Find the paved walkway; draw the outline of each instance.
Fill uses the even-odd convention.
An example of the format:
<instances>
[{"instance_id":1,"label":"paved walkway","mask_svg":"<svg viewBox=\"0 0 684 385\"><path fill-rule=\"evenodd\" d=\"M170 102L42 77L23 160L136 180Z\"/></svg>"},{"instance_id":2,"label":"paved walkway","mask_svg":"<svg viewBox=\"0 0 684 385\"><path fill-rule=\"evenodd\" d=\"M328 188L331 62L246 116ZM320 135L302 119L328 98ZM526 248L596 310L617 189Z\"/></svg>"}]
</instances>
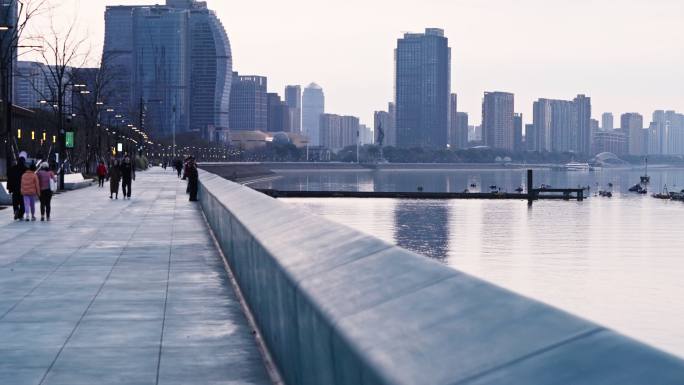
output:
<instances>
[{"instance_id":1,"label":"paved walkway","mask_svg":"<svg viewBox=\"0 0 684 385\"><path fill-rule=\"evenodd\" d=\"M179 181L171 170L154 169L140 174L133 184L133 199L109 201L107 189L93 187L58 195L53 201L52 222L13 222L11 209L0 210L0 384L16 385L171 384L270 384L262 360L197 204L188 202L184 182Z\"/></svg>"}]
</instances>

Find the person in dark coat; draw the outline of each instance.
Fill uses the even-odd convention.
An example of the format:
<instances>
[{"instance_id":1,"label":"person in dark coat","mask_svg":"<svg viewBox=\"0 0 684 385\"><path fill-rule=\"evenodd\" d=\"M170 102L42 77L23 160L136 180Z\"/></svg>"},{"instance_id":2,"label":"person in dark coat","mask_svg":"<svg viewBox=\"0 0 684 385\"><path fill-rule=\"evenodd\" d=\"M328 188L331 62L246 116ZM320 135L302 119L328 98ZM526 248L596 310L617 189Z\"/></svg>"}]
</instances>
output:
<instances>
[{"instance_id":1,"label":"person in dark coat","mask_svg":"<svg viewBox=\"0 0 684 385\"><path fill-rule=\"evenodd\" d=\"M188 180L188 189L190 196L189 200L193 202L199 200L197 199L198 189L198 172L197 165L192 157L188 162L186 170L186 176Z\"/></svg>"},{"instance_id":2,"label":"person in dark coat","mask_svg":"<svg viewBox=\"0 0 684 385\"><path fill-rule=\"evenodd\" d=\"M8 178L7 187L8 191L12 196L12 202L14 213L14 220L20 220L23 218L25 209L23 201L23 197L21 194L21 178L27 168L25 164L25 160L23 157L19 157L16 163L8 171Z\"/></svg>"},{"instance_id":3,"label":"person in dark coat","mask_svg":"<svg viewBox=\"0 0 684 385\"><path fill-rule=\"evenodd\" d=\"M132 180L135 180L135 172L134 167L129 156L126 156L120 166L121 175L122 183L122 190L124 199L129 198L130 200L131 194Z\"/></svg>"},{"instance_id":4,"label":"person in dark coat","mask_svg":"<svg viewBox=\"0 0 684 385\"><path fill-rule=\"evenodd\" d=\"M173 163L175 168L177 172L178 178L181 178L181 174L183 169L183 163L179 158L175 159Z\"/></svg>"},{"instance_id":5,"label":"person in dark coat","mask_svg":"<svg viewBox=\"0 0 684 385\"><path fill-rule=\"evenodd\" d=\"M109 169L110 191L110 199L113 199L113 195L115 195L115 199L118 199L118 194L121 177L121 173L119 164L119 160L114 160L112 164Z\"/></svg>"}]
</instances>

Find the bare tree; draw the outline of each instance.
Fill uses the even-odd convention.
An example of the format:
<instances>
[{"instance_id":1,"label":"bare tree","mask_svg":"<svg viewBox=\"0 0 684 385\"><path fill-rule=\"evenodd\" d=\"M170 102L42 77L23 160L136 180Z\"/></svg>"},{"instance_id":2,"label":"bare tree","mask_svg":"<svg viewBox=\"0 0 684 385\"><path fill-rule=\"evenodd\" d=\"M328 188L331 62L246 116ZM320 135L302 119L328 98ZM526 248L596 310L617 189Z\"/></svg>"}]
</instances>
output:
<instances>
[{"instance_id":1,"label":"bare tree","mask_svg":"<svg viewBox=\"0 0 684 385\"><path fill-rule=\"evenodd\" d=\"M97 66L93 68L75 69L72 74L74 84L88 84L88 89L77 94L73 102L74 110L83 123L83 132L81 136L84 144L81 148L80 154L87 168L93 167L97 161L102 159L107 151L103 151L103 141L106 137L104 129L104 115L110 114L107 110L114 93L113 83L117 75L117 69L113 64L114 54L105 53ZM104 147L108 147L107 141Z\"/></svg>"},{"instance_id":2,"label":"bare tree","mask_svg":"<svg viewBox=\"0 0 684 385\"><path fill-rule=\"evenodd\" d=\"M60 161L64 161L68 156L65 144L65 124L66 114L72 115L68 107L72 107L73 95L80 84L74 82L74 73L73 69L83 67L87 60L87 54L84 54L86 38L77 37L75 29L76 23L75 20L63 31L58 31L52 21L49 30L49 34L36 38L42 47L40 53L43 63L41 69L44 80L44 88L37 86L34 82L34 88L46 105L51 107L56 118L59 140ZM60 188L63 188L63 171L60 180Z\"/></svg>"},{"instance_id":3,"label":"bare tree","mask_svg":"<svg viewBox=\"0 0 684 385\"><path fill-rule=\"evenodd\" d=\"M31 20L49 9L48 0L0 0L0 83L2 103L2 134L0 138L0 149L3 153L4 162L0 160L0 164L8 165L15 152L12 148L12 126L11 122L12 114L12 98L13 66L21 39L25 38L24 33ZM6 170L0 169L0 173Z\"/></svg>"}]
</instances>

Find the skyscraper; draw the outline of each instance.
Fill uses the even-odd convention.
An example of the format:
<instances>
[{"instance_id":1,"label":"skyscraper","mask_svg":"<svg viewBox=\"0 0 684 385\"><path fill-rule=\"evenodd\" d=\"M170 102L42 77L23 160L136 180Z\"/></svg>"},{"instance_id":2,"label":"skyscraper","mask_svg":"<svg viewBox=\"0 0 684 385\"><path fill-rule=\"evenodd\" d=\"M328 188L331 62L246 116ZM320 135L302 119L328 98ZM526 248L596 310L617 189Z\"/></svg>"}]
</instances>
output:
<instances>
[{"instance_id":1,"label":"skyscraper","mask_svg":"<svg viewBox=\"0 0 684 385\"><path fill-rule=\"evenodd\" d=\"M647 147L644 138L644 128L642 115L635 113L626 113L621 116L621 122L620 129L627 135L628 141L628 153L631 155L642 155L646 154Z\"/></svg>"},{"instance_id":2,"label":"skyscraper","mask_svg":"<svg viewBox=\"0 0 684 385\"><path fill-rule=\"evenodd\" d=\"M513 147L515 151L525 151L524 145L523 138L523 115L516 113L514 116L514 143Z\"/></svg>"},{"instance_id":3,"label":"skyscraper","mask_svg":"<svg viewBox=\"0 0 684 385\"><path fill-rule=\"evenodd\" d=\"M443 30L429 27L424 33L406 33L403 38L398 39L395 55L395 93L396 113L397 147L422 147L445 148L448 141L451 51Z\"/></svg>"},{"instance_id":4,"label":"skyscraper","mask_svg":"<svg viewBox=\"0 0 684 385\"><path fill-rule=\"evenodd\" d=\"M592 137L591 122L591 98L584 95L578 95L573 101L574 111L576 118L576 131L575 135L571 140L576 142L575 147L575 152L582 154L590 154L591 150L591 141Z\"/></svg>"},{"instance_id":5,"label":"skyscraper","mask_svg":"<svg viewBox=\"0 0 684 385\"><path fill-rule=\"evenodd\" d=\"M348 146L356 145L359 138L359 131L360 129L359 118L351 116L343 116L332 114L321 114L319 118L320 136L320 145L331 150L336 151Z\"/></svg>"},{"instance_id":6,"label":"skyscraper","mask_svg":"<svg viewBox=\"0 0 684 385\"><path fill-rule=\"evenodd\" d=\"M485 92L482 107L482 127L484 144L493 148L513 150L514 146L514 96L512 93L498 92Z\"/></svg>"},{"instance_id":7,"label":"skyscraper","mask_svg":"<svg viewBox=\"0 0 684 385\"><path fill-rule=\"evenodd\" d=\"M602 120L601 129L605 131L608 130L613 130L614 128L614 118L612 113L608 112L602 114Z\"/></svg>"},{"instance_id":8,"label":"skyscraper","mask_svg":"<svg viewBox=\"0 0 684 385\"><path fill-rule=\"evenodd\" d=\"M304 89L302 100L302 122L303 134L308 137L310 145L315 146L322 145L320 139L320 117L325 111L325 99L323 89L315 83L312 83Z\"/></svg>"},{"instance_id":9,"label":"skyscraper","mask_svg":"<svg viewBox=\"0 0 684 385\"><path fill-rule=\"evenodd\" d=\"M230 96L230 121L229 125L231 130L255 130L266 131L268 118L267 85L267 78L262 76L241 76L237 72L233 72L232 88Z\"/></svg>"},{"instance_id":10,"label":"skyscraper","mask_svg":"<svg viewBox=\"0 0 684 385\"><path fill-rule=\"evenodd\" d=\"M202 131L210 127L217 129L227 129L229 124L229 105L232 76L232 57L229 41L223 26L213 11L207 9L206 3L193 0L167 0L166 5L134 6L111 6L106 8L105 19L105 42L103 52L103 62L112 76L110 100L106 102L120 113L131 118L138 116L140 106L146 109L145 129L161 136L171 135L171 131Z\"/></svg>"},{"instance_id":11,"label":"skyscraper","mask_svg":"<svg viewBox=\"0 0 684 385\"><path fill-rule=\"evenodd\" d=\"M539 151L560 152L572 152L584 154L589 154L591 150L591 98L579 94L573 101L545 99L540 99L533 104L533 115L535 142L535 150Z\"/></svg>"},{"instance_id":12,"label":"skyscraper","mask_svg":"<svg viewBox=\"0 0 684 385\"><path fill-rule=\"evenodd\" d=\"M267 129L271 132L290 132L291 128L290 123L291 123L290 108L286 103L281 100L280 96L276 93L267 93Z\"/></svg>"},{"instance_id":13,"label":"skyscraper","mask_svg":"<svg viewBox=\"0 0 684 385\"><path fill-rule=\"evenodd\" d=\"M291 121L290 123L291 131L297 133L302 133L302 125L301 121L302 117L302 97L301 86L297 85L288 85L285 89L285 103L289 106L290 110Z\"/></svg>"}]
</instances>

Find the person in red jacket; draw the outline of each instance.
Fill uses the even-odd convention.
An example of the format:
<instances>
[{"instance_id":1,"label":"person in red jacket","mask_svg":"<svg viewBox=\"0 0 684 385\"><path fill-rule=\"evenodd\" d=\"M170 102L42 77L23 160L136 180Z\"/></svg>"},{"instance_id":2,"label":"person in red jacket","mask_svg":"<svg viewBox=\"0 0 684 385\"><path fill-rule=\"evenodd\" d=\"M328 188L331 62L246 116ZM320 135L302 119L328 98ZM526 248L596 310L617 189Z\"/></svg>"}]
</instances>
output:
<instances>
[{"instance_id":1,"label":"person in red jacket","mask_svg":"<svg viewBox=\"0 0 684 385\"><path fill-rule=\"evenodd\" d=\"M105 165L104 161L101 160L98 165L96 170L98 178L99 185L97 186L102 187L104 186L105 179L107 175L108 171L106 166Z\"/></svg>"}]
</instances>

